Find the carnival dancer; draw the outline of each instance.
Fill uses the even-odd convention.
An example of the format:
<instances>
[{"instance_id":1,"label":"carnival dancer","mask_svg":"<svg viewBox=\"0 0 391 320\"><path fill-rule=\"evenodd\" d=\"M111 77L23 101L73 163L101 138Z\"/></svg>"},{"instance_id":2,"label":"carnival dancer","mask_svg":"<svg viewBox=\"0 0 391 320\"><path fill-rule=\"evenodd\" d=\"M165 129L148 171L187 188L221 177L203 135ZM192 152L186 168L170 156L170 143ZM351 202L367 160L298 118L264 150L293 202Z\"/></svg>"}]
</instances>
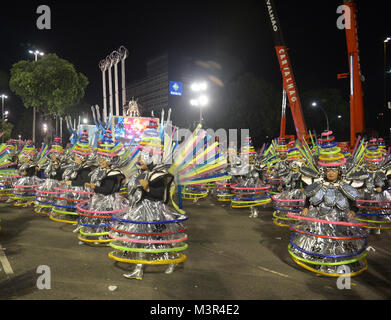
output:
<instances>
[{"instance_id":1,"label":"carnival dancer","mask_svg":"<svg viewBox=\"0 0 391 320\"><path fill-rule=\"evenodd\" d=\"M279 226L287 227L298 220L286 217L287 213L290 212L300 213L304 206L305 201L304 188L304 183L302 179L303 174L300 169L302 165L302 157L298 146L295 146L295 142L293 141L288 144L289 151L288 152L287 161L289 165L288 169L284 174L280 176L282 179L282 184L278 188L279 194L272 196L275 211L273 214L273 222Z\"/></svg>"},{"instance_id":2,"label":"carnival dancer","mask_svg":"<svg viewBox=\"0 0 391 320\"><path fill-rule=\"evenodd\" d=\"M54 188L59 186L62 179L62 175L64 171L64 165L65 165L63 157L64 155L64 150L61 144L61 138L54 138L54 140L50 150L49 150L47 155L39 166L44 172L46 178L43 184L36 188L36 192L35 207L34 211L39 214L50 214L52 210L56 195L58 195L60 191L55 191Z\"/></svg>"},{"instance_id":3,"label":"carnival dancer","mask_svg":"<svg viewBox=\"0 0 391 320\"><path fill-rule=\"evenodd\" d=\"M110 229L110 220L113 213L121 213L127 210L128 206L128 200L119 194L120 189L126 177L121 170L120 158L119 154L122 146L118 141L115 145L112 139L112 134L110 129L106 129L106 132L97 149L97 154L99 166L90 173L89 182L85 182L85 187L93 191L92 198L90 195L88 201L82 202L77 205L77 210L79 214L79 234L78 238L81 242L97 245L106 245L112 240L108 236Z\"/></svg>"},{"instance_id":4,"label":"carnival dancer","mask_svg":"<svg viewBox=\"0 0 391 320\"><path fill-rule=\"evenodd\" d=\"M363 157L363 166L359 169L347 175L347 179L360 190L360 197L357 201L359 210L357 213L357 220L368 223L366 227L376 234L380 234L381 229L391 229L391 196L388 190L389 186L389 180L391 177L391 164L384 155L376 139L371 139L367 145Z\"/></svg>"},{"instance_id":5,"label":"carnival dancer","mask_svg":"<svg viewBox=\"0 0 391 320\"><path fill-rule=\"evenodd\" d=\"M8 201L13 195L12 191L14 187L15 182L20 178L20 176L17 170L18 166L18 155L17 144L15 140L12 139L6 142L8 143L0 145L0 201Z\"/></svg>"},{"instance_id":6,"label":"carnival dancer","mask_svg":"<svg viewBox=\"0 0 391 320\"><path fill-rule=\"evenodd\" d=\"M308 159L312 170L318 173L318 177L315 182L305 188L306 204L301 214L288 213L287 217L299 219L301 221L289 228L294 231L290 238L288 250L294 262L306 269L321 275L332 276L355 276L367 269L366 257L368 244L367 239L368 235L364 228L365 224L358 221L354 218L358 209L355 202L358 198L359 194L357 190L342 180L345 169L346 159L335 141L331 131L322 132L320 143L320 153L318 162L313 159Z\"/></svg>"},{"instance_id":7,"label":"carnival dancer","mask_svg":"<svg viewBox=\"0 0 391 320\"><path fill-rule=\"evenodd\" d=\"M34 146L31 141L27 141L21 152L19 156L19 162L20 166L18 170L20 177L16 182L14 186L13 194L12 199L15 201L14 206L21 206L26 207L34 203L35 195L35 188L42 184L43 180L37 177L37 173L39 169L36 160L37 152Z\"/></svg>"},{"instance_id":8,"label":"carnival dancer","mask_svg":"<svg viewBox=\"0 0 391 320\"><path fill-rule=\"evenodd\" d=\"M140 280L143 278L144 265L157 264L169 264L165 273L172 273L176 265L185 260L186 256L180 253L188 247L184 242L187 238L184 232L186 229L182 223L187 217L172 211L166 205L169 200L169 191L174 177L162 166L154 166L150 159L143 155L139 161L141 172L134 181L135 185L128 184L131 206L126 214L115 213L112 218L110 237L115 240L109 244L115 251L108 256L118 261L134 262L136 266L132 272L123 275L127 278L132 278Z\"/></svg>"},{"instance_id":9,"label":"carnival dancer","mask_svg":"<svg viewBox=\"0 0 391 320\"><path fill-rule=\"evenodd\" d=\"M52 211L49 216L51 220L64 223L77 224L78 218L78 214L76 208L78 203L85 201L94 193L89 190L85 189L85 183L90 181L89 174L92 170L91 164L87 161L91 153L87 131L83 131L80 136L76 144L72 149L71 154L73 155L73 159L69 159L70 162L62 174L62 180L58 186L54 187L54 191L59 192L56 196L56 200L53 204Z\"/></svg>"},{"instance_id":10,"label":"carnival dancer","mask_svg":"<svg viewBox=\"0 0 391 320\"><path fill-rule=\"evenodd\" d=\"M231 202L231 208L250 208L250 218L254 218L258 217L258 208L260 205L264 206L271 202L269 191L270 191L270 186L262 183L261 178L258 171L255 167L254 151L251 144L250 138L242 148L241 153L241 160L244 162L239 172L242 176L237 180L237 184L231 186L233 196ZM236 173L231 170L231 174L233 177Z\"/></svg>"},{"instance_id":11,"label":"carnival dancer","mask_svg":"<svg viewBox=\"0 0 391 320\"><path fill-rule=\"evenodd\" d=\"M276 155L272 159L268 160L269 166L269 170L268 175L267 182L271 187L270 194L278 194L280 190L278 190L282 183L282 179L281 177L287 174L289 166L287 159L288 150L287 145L285 138L281 137L277 139Z\"/></svg>"},{"instance_id":12,"label":"carnival dancer","mask_svg":"<svg viewBox=\"0 0 391 320\"><path fill-rule=\"evenodd\" d=\"M217 142L205 149L200 147L207 132L199 125L190 137L173 153L171 141L164 141L165 148L162 160L153 159L153 151L144 149L141 153L139 164L141 172L129 180L128 186L130 205L128 210L124 213L114 213L112 219L110 237L114 239L109 245L115 250L108 256L117 261L135 265L133 271L123 275L127 278L142 280L146 266L167 266L165 271L168 275L173 272L176 266L188 259L184 253L188 246L185 242L187 240L186 229L184 223L188 218L183 211L174 202L173 197L175 186L198 183L205 183L213 181L226 180L230 178L227 173L217 174L215 173L226 166L226 159L216 156L212 151L217 147ZM166 163L166 159L174 159L169 169L161 163ZM171 196L173 209L169 208L168 203ZM195 157L188 157L194 153Z\"/></svg>"}]
</instances>

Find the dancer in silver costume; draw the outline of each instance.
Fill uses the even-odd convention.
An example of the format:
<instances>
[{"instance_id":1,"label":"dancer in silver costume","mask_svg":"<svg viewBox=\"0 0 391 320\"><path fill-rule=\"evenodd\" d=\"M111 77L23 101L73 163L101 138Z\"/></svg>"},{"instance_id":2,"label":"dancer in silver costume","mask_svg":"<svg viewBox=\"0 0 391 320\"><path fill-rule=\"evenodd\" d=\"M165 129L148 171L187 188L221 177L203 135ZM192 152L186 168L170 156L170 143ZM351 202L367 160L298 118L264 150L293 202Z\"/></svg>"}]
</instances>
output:
<instances>
[{"instance_id":1,"label":"dancer in silver costume","mask_svg":"<svg viewBox=\"0 0 391 320\"><path fill-rule=\"evenodd\" d=\"M13 206L21 206L26 207L34 203L35 195L35 188L42 184L43 180L36 176L39 169L36 160L37 152L31 141L28 141L22 151L19 157L19 163L21 164L18 170L21 177L17 181L14 186L14 195L12 198L16 201Z\"/></svg>"},{"instance_id":2,"label":"dancer in silver costume","mask_svg":"<svg viewBox=\"0 0 391 320\"><path fill-rule=\"evenodd\" d=\"M69 159L69 163L62 175L62 180L59 186L54 188L55 190L59 192L57 199L53 204L52 211L50 215L50 219L57 222L77 224L78 216L76 209L77 204L88 199L91 192L85 188L84 184L89 181L89 174L92 169L91 164L87 161L91 153L91 149L89 143L87 130L81 133L81 134L77 143L72 151L72 158Z\"/></svg>"},{"instance_id":3,"label":"dancer in silver costume","mask_svg":"<svg viewBox=\"0 0 391 320\"><path fill-rule=\"evenodd\" d=\"M301 221L290 227L294 231L291 236L288 249L290 254L295 262L306 269L319 274L330 276L339 276L344 273L353 276L363 272L367 267L366 258L367 239L368 234L363 227L365 225L355 219L355 213L358 209L355 202L359 196L358 191L343 180L342 176L345 169L346 159L337 146L331 131L322 133L320 141L320 156L317 162L312 162L314 172L312 176L317 176L313 183L305 188L306 204L301 215L288 214L288 217L296 218Z\"/></svg>"},{"instance_id":4,"label":"dancer in silver costume","mask_svg":"<svg viewBox=\"0 0 391 320\"><path fill-rule=\"evenodd\" d=\"M139 174L133 176L128 185L130 204L129 210L125 213L114 213L112 219L110 237L115 239L109 244L116 250L109 254L112 259L136 264L134 270L123 277L142 280L144 271L146 265L167 265L165 273L169 274L173 272L177 264L184 261L187 257L181 253L188 246L183 242L188 238L184 232L186 229L182 223L187 217L174 211L166 206L169 200L169 191L173 177L163 165L154 165L149 157L143 154L139 161Z\"/></svg>"},{"instance_id":5,"label":"dancer in silver costume","mask_svg":"<svg viewBox=\"0 0 391 320\"><path fill-rule=\"evenodd\" d=\"M36 193L35 205L34 212L41 214L49 214L52 210L53 205L54 201L54 195L59 193L53 189L59 186L60 182L62 179L64 161L63 154L64 156L64 151L61 145L61 138L55 138L50 150L45 160L39 167L44 170L44 173L46 178L43 184L37 188Z\"/></svg>"},{"instance_id":6,"label":"dancer in silver costume","mask_svg":"<svg viewBox=\"0 0 391 320\"><path fill-rule=\"evenodd\" d=\"M389 229L391 221L391 193L388 191L389 185L388 181L391 176L391 164L385 156L381 149L377 139L371 139L366 147L364 155L364 165L358 170L348 175L347 179L351 181L353 185L359 188L360 196L358 202L359 211L357 212L358 220L369 223L367 227L375 234L380 234L380 229Z\"/></svg>"},{"instance_id":7,"label":"dancer in silver costume","mask_svg":"<svg viewBox=\"0 0 391 320\"><path fill-rule=\"evenodd\" d=\"M98 145L97 155L99 166L89 173L89 181L84 184L86 188L95 192L88 196L88 201L78 204L77 206L79 217L78 223L80 227L78 239L86 243L97 245L107 245L111 240L108 236L110 229L110 220L113 213L118 212L124 212L128 205L128 200L119 194L121 186L125 177L120 168L121 167L119 153L122 144L119 142L113 143L111 130L106 129L105 135Z\"/></svg>"},{"instance_id":8,"label":"dancer in silver costume","mask_svg":"<svg viewBox=\"0 0 391 320\"><path fill-rule=\"evenodd\" d=\"M281 226L287 226L297 220L285 217L288 212L294 212L298 213L302 211L305 201L304 186L306 186L304 178L306 173L304 165L301 171L302 163L302 159L300 153L296 147L294 141L288 144L289 150L287 160L289 165L288 170L283 172L280 176L282 179L282 184L276 189L282 193L273 196L273 202L275 211L273 214L274 219L273 220L276 225Z\"/></svg>"}]
</instances>

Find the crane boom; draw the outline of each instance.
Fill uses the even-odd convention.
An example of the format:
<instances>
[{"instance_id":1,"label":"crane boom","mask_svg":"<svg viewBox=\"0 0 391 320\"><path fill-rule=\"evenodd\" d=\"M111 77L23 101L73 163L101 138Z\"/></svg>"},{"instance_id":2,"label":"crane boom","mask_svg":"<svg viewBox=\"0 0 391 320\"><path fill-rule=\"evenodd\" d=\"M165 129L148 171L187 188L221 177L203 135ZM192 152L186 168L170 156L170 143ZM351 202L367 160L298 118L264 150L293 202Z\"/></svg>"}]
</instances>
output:
<instances>
[{"instance_id":1,"label":"crane boom","mask_svg":"<svg viewBox=\"0 0 391 320\"><path fill-rule=\"evenodd\" d=\"M345 21L350 21L350 25L345 28L349 63L350 85L350 144L352 148L355 143L357 134L363 132L365 128L362 85L362 77L361 73L358 43L358 27L356 14L357 12L357 7L354 0L344 0L344 5L349 7L349 10L345 10L344 14L345 16Z\"/></svg>"},{"instance_id":2,"label":"crane boom","mask_svg":"<svg viewBox=\"0 0 391 320\"><path fill-rule=\"evenodd\" d=\"M303 114L298 91L288 53L288 49L285 45L283 38L281 27L273 0L265 0L266 7L270 19L277 57L279 62L283 81L283 90L285 88L294 123L297 137L302 141L307 134L307 129ZM285 132L285 128L281 128L279 132ZM281 125L285 126L285 121L281 121Z\"/></svg>"}]
</instances>

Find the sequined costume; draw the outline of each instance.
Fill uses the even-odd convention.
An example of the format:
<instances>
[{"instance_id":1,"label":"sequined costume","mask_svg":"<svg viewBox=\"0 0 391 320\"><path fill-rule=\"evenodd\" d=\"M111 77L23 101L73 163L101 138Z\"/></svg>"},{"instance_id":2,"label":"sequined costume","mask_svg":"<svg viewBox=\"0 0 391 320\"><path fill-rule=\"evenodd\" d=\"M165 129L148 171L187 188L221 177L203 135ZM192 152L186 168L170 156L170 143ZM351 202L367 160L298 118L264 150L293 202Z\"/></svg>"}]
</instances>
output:
<instances>
[{"instance_id":1,"label":"sequined costume","mask_svg":"<svg viewBox=\"0 0 391 320\"><path fill-rule=\"evenodd\" d=\"M62 175L62 180L58 186L54 187L54 191L59 192L56 196L56 200L53 204L52 210L49 216L51 220L64 223L77 224L78 218L77 205L89 199L93 192L85 188L85 183L89 181L89 175L92 169L91 164L87 161L91 153L91 149L89 145L88 134L85 130L81 134L77 143L73 149L73 158L68 159L69 162Z\"/></svg>"},{"instance_id":2,"label":"sequined costume","mask_svg":"<svg viewBox=\"0 0 391 320\"><path fill-rule=\"evenodd\" d=\"M17 170L18 158L18 153L16 141L11 139L6 144L2 144L0 148L0 201L8 201L13 195L13 190L15 182L20 178L20 176Z\"/></svg>"},{"instance_id":3,"label":"sequined costume","mask_svg":"<svg viewBox=\"0 0 391 320\"><path fill-rule=\"evenodd\" d=\"M45 160L39 167L44 170L45 180L42 185L36 188L36 192L35 205L34 211L39 214L50 214L52 210L54 202L56 201L56 196L60 193L53 188L59 187L59 184L62 179L62 175L64 170L64 165L65 165L63 157L64 151L61 145L61 138L55 138L52 146L47 155Z\"/></svg>"},{"instance_id":4,"label":"sequined costume","mask_svg":"<svg viewBox=\"0 0 391 320\"><path fill-rule=\"evenodd\" d=\"M289 167L280 177L282 178L282 185L278 188L279 194L273 196L273 206L275 210L273 214L273 222L277 225L286 227L298 220L286 217L288 212L300 213L304 207L305 199L303 188L305 184L302 180L303 174L306 170L300 170L302 165L302 159L300 153L293 142L288 145L289 149L287 160Z\"/></svg>"},{"instance_id":5,"label":"sequined costume","mask_svg":"<svg viewBox=\"0 0 391 320\"><path fill-rule=\"evenodd\" d=\"M360 193L359 201L357 199L359 211L357 213L358 220L368 223L366 227L379 234L381 229L391 229L391 193L388 191L389 185L388 181L391 176L390 164L385 157L376 139L371 139L367 145L363 156L364 160L364 164L362 168L348 175L347 178L353 186L359 189Z\"/></svg>"},{"instance_id":6,"label":"sequined costume","mask_svg":"<svg viewBox=\"0 0 391 320\"><path fill-rule=\"evenodd\" d=\"M119 143L113 144L111 131L107 129L103 139L99 143L97 151L99 166L91 172L89 182L85 184L93 193L86 202L78 203L77 210L79 214L79 234L78 239L83 242L95 245L108 244L111 240L108 236L110 229L111 216L115 213L121 213L127 210L128 204L128 200L119 194L122 185L125 177L121 170L114 168L119 160L118 151Z\"/></svg>"},{"instance_id":7,"label":"sequined costume","mask_svg":"<svg viewBox=\"0 0 391 320\"><path fill-rule=\"evenodd\" d=\"M187 216L175 212L166 205L169 199L169 191L173 178L164 167L158 166L149 171L143 172L132 180L128 185L130 204L129 210L123 213L114 213L112 217L111 231L109 235L113 240L109 245L116 250L109 254L109 257L117 261L132 263L136 265L134 271L123 276L129 278L143 279L144 265L169 265L165 273L171 273L176 265L186 260L186 256L182 252L187 249L187 245L184 241L187 239L186 228L183 223L187 218ZM141 179L148 181L147 191L138 183Z\"/></svg>"},{"instance_id":8,"label":"sequined costume","mask_svg":"<svg viewBox=\"0 0 391 320\"><path fill-rule=\"evenodd\" d=\"M27 142L21 153L19 157L19 163L21 164L18 170L19 174L21 177L15 182L14 187L12 199L15 201L13 206L21 206L26 207L34 203L35 195L35 188L42 184L43 180L37 177L38 167L36 161L37 152L35 148L31 142Z\"/></svg>"},{"instance_id":9,"label":"sequined costume","mask_svg":"<svg viewBox=\"0 0 391 320\"><path fill-rule=\"evenodd\" d=\"M354 219L354 213L358 210L355 203L359 195L358 191L343 180L342 175L346 160L335 142L331 131L322 133L320 141L320 155L317 163L312 162L313 169L319 173L314 182L305 188L306 204L301 214L289 213L288 217L296 218L301 221L290 227L293 232L290 238L288 249L290 255L295 262L306 269L319 274L330 276L339 276L343 274L354 276L359 274L367 268L366 256L368 243L367 238L368 234L362 226L366 225Z\"/></svg>"}]
</instances>

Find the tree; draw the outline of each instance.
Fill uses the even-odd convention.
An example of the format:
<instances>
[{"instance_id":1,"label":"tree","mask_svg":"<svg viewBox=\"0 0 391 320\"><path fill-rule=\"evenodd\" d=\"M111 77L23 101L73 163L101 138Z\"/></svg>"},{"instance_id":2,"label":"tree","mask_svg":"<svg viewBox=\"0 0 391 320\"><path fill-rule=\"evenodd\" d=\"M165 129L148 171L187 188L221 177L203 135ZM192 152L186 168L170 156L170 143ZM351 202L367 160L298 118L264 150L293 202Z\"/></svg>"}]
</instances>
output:
<instances>
[{"instance_id":1,"label":"tree","mask_svg":"<svg viewBox=\"0 0 391 320\"><path fill-rule=\"evenodd\" d=\"M65 115L71 107L79 102L84 96L88 81L87 77L81 73L78 73L70 62L60 58L55 54L49 54L36 61L31 62L22 60L13 65L10 72L11 74L9 85L11 90L22 99L23 103L26 108L35 107L38 112L47 112Z\"/></svg>"},{"instance_id":2,"label":"tree","mask_svg":"<svg viewBox=\"0 0 391 320\"><path fill-rule=\"evenodd\" d=\"M13 129L13 124L6 121L0 120L0 133L4 134L1 137L1 141L6 141L10 139L11 138L11 134Z\"/></svg>"},{"instance_id":3,"label":"tree","mask_svg":"<svg viewBox=\"0 0 391 320\"><path fill-rule=\"evenodd\" d=\"M7 90L8 90L8 86L9 80L8 74L5 72L0 70L0 91Z\"/></svg>"}]
</instances>

